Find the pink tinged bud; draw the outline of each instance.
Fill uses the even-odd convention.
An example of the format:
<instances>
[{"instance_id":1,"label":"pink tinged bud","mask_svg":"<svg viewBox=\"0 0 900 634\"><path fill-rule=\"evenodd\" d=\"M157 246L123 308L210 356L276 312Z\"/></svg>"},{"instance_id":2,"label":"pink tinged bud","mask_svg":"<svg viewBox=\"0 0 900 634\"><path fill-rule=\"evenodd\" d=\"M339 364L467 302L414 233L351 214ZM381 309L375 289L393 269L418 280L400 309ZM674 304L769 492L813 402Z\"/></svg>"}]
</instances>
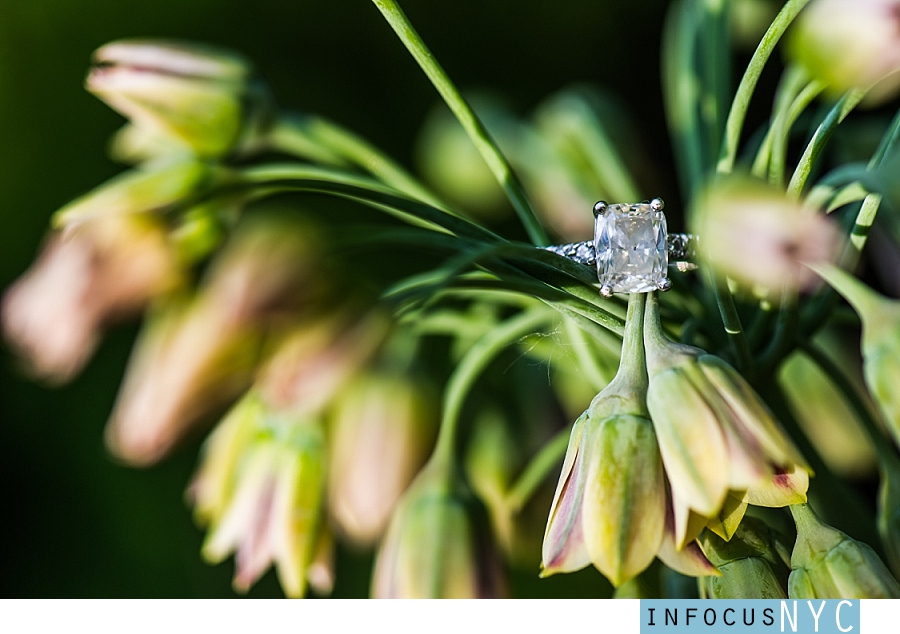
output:
<instances>
[{"instance_id":1,"label":"pink tinged bud","mask_svg":"<svg viewBox=\"0 0 900 634\"><path fill-rule=\"evenodd\" d=\"M658 557L666 566L684 575L694 577L720 574L707 558L696 539L703 527L690 531L692 535L690 539L676 533L676 520L674 504L668 504L666 513L663 538L659 548Z\"/></svg>"},{"instance_id":2,"label":"pink tinged bud","mask_svg":"<svg viewBox=\"0 0 900 634\"><path fill-rule=\"evenodd\" d=\"M583 568L592 562L585 541L582 515L583 511L582 499L584 486L581 468L575 469L579 454L583 449L581 445L587 414L586 412L574 424L559 480L550 512L543 542L542 557L542 577L561 572L572 572Z\"/></svg>"},{"instance_id":3,"label":"pink tinged bud","mask_svg":"<svg viewBox=\"0 0 900 634\"><path fill-rule=\"evenodd\" d=\"M352 322L352 316L347 312L322 319L317 323L296 328L288 334L261 371L258 381L261 392L267 401L279 408L309 415L319 412L335 398L339 391L361 368L383 342L388 326L387 317L374 312Z\"/></svg>"},{"instance_id":4,"label":"pink tinged bud","mask_svg":"<svg viewBox=\"0 0 900 634\"><path fill-rule=\"evenodd\" d=\"M249 386L258 351L259 334L247 329L236 329L226 319L219 305L205 296L185 305L170 305L151 317L137 343L106 432L106 438L110 451L122 460L138 465L152 464L162 458L203 418L228 402Z\"/></svg>"},{"instance_id":5,"label":"pink tinged bud","mask_svg":"<svg viewBox=\"0 0 900 634\"><path fill-rule=\"evenodd\" d=\"M194 507L194 514L198 521L204 525L219 522L232 498L239 466L246 450L261 429L266 410L258 395L251 391L235 404L204 442L200 466L186 495Z\"/></svg>"},{"instance_id":6,"label":"pink tinged bud","mask_svg":"<svg viewBox=\"0 0 900 634\"><path fill-rule=\"evenodd\" d=\"M788 40L790 56L805 67L813 77L823 82L833 94L839 94L853 88L871 89L867 99L872 104L883 102L895 94L900 85L900 2L896 0L816 0L801 13Z\"/></svg>"},{"instance_id":7,"label":"pink tinged bud","mask_svg":"<svg viewBox=\"0 0 900 634\"><path fill-rule=\"evenodd\" d=\"M656 431L663 462L674 494L701 515L711 516L718 511L729 488L728 444L716 414L679 367L673 367L651 377L647 402Z\"/></svg>"},{"instance_id":8,"label":"pink tinged bud","mask_svg":"<svg viewBox=\"0 0 900 634\"><path fill-rule=\"evenodd\" d=\"M164 229L152 219L130 215L90 223L53 235L35 265L7 291L2 304L3 327L10 342L20 351L34 373L54 382L64 382L76 374L91 355L107 325L142 309L149 300L174 288L181 278L175 255L167 241Z\"/></svg>"},{"instance_id":9,"label":"pink tinged bud","mask_svg":"<svg viewBox=\"0 0 900 634\"><path fill-rule=\"evenodd\" d=\"M87 89L139 126L170 139L200 156L218 157L227 153L258 124L253 115L260 116L256 110L265 108L266 97L264 90L252 81L251 70L247 62L235 54L207 47L166 42L132 40L111 43L97 50L94 56L95 64L87 79Z\"/></svg>"},{"instance_id":10,"label":"pink tinged bud","mask_svg":"<svg viewBox=\"0 0 900 634\"><path fill-rule=\"evenodd\" d=\"M818 211L791 200L781 191L748 179L735 177L717 184L704 193L694 214L695 232L703 237L700 245L703 257L722 274L749 285L770 289L790 288L808 290L816 285L817 279L804 264L833 261L839 252L840 236L831 219Z\"/></svg>"},{"instance_id":11,"label":"pink tinged bud","mask_svg":"<svg viewBox=\"0 0 900 634\"><path fill-rule=\"evenodd\" d=\"M402 375L370 374L362 376L350 385L339 395L331 421L328 499L330 513L339 531L353 542L362 545L371 545L382 535L398 500L426 460L433 444L437 427L436 409L429 396L428 386Z\"/></svg>"},{"instance_id":12,"label":"pink tinged bud","mask_svg":"<svg viewBox=\"0 0 900 634\"><path fill-rule=\"evenodd\" d=\"M237 591L246 592L272 563L276 564L279 580L285 593L289 597L303 597L306 591L307 574L316 554L324 482L323 459L324 442L320 428L316 423L296 422L276 419L269 422L276 426L290 425L292 429L281 429L284 439L265 438L258 441L244 456L234 495L221 520L213 526L203 549L204 557L215 564L235 551L236 570L234 584Z\"/></svg>"}]
</instances>

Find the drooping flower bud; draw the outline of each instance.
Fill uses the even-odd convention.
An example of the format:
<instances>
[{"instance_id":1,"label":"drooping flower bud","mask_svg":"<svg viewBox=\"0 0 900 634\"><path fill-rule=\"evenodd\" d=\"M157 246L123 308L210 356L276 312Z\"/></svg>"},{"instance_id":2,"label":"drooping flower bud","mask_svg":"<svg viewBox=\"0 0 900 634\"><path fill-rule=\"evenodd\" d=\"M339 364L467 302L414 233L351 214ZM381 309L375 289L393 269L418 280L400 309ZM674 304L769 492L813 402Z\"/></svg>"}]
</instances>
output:
<instances>
[{"instance_id":1,"label":"drooping flower bud","mask_svg":"<svg viewBox=\"0 0 900 634\"><path fill-rule=\"evenodd\" d=\"M895 95L900 85L900 0L814 0L798 17L788 42L788 51L791 57L805 68L811 76L823 82L833 94L838 95L853 88L871 89L868 98L872 104L883 101Z\"/></svg>"},{"instance_id":2,"label":"drooping flower bud","mask_svg":"<svg viewBox=\"0 0 900 634\"><path fill-rule=\"evenodd\" d=\"M748 504L778 507L805 501L808 477L805 461L759 397L738 372L722 360L697 348L671 342L662 333L656 296L651 294L645 326L645 340L650 380L647 403L658 439L663 462L671 486L679 547L693 536L689 526L692 514L708 519L720 516L729 491L745 492Z\"/></svg>"},{"instance_id":3,"label":"drooping flower bud","mask_svg":"<svg viewBox=\"0 0 900 634\"><path fill-rule=\"evenodd\" d=\"M157 135L177 143L199 156L216 158L228 154L241 142L250 141L264 123L270 107L266 88L253 77L253 72L246 60L234 53L197 45L154 40L122 40L105 45L94 53L94 63L86 82L87 89L125 116L138 128L146 128L148 135Z\"/></svg>"},{"instance_id":4,"label":"drooping flower bud","mask_svg":"<svg viewBox=\"0 0 900 634\"><path fill-rule=\"evenodd\" d=\"M863 371L866 384L879 407L886 423L896 443L900 446L900 390L896 389L900 382L900 301L890 299L877 293L862 282L840 268L830 265L815 265L811 267L850 303L859 315L862 323L862 339Z\"/></svg>"},{"instance_id":5,"label":"drooping flower bud","mask_svg":"<svg viewBox=\"0 0 900 634\"><path fill-rule=\"evenodd\" d=\"M400 500L376 557L371 593L374 598L487 598L500 596L505 593L499 563L491 549L487 536L472 514L472 499L452 476L448 478L445 472L433 462L426 466Z\"/></svg>"},{"instance_id":6,"label":"drooping flower bud","mask_svg":"<svg viewBox=\"0 0 900 634\"><path fill-rule=\"evenodd\" d=\"M250 393L216 431L206 449L203 462L192 490L199 518L211 525L203 549L203 556L212 563L218 563L234 551L236 568L234 584L238 591L245 592L259 579L272 563L276 564L279 580L286 596L302 597L306 594L307 578L312 573L318 574L324 590L328 583L315 565L321 538L322 505L324 496L325 444L322 426L318 421L299 418L278 412Z\"/></svg>"},{"instance_id":7,"label":"drooping flower bud","mask_svg":"<svg viewBox=\"0 0 900 634\"><path fill-rule=\"evenodd\" d=\"M7 292L3 299L2 316L6 336L20 352L34 373L53 382L64 382L78 372L93 352L106 326L116 320L140 311L153 298L173 289L181 281L181 273L173 247L167 239L165 227L157 219L143 215L128 214L85 223L69 230L53 234L36 263Z\"/></svg>"},{"instance_id":8,"label":"drooping flower bud","mask_svg":"<svg viewBox=\"0 0 900 634\"><path fill-rule=\"evenodd\" d=\"M876 466L875 452L856 413L843 394L820 367L801 351L789 356L782 365L779 375L779 382L795 418L826 464L832 471L845 477L858 478L874 474ZM828 354L840 354L840 341L829 341ZM855 371L859 361L842 357L841 362L852 363ZM859 371L859 382L862 389L862 377Z\"/></svg>"},{"instance_id":9,"label":"drooping flower bud","mask_svg":"<svg viewBox=\"0 0 900 634\"><path fill-rule=\"evenodd\" d=\"M699 581L702 597L725 599L787 599L787 582L790 571L790 553L784 539L759 520L751 516L744 519L729 542L708 531L703 533L701 540L704 551L711 562L718 568L720 575L705 577Z\"/></svg>"},{"instance_id":10,"label":"drooping flower bud","mask_svg":"<svg viewBox=\"0 0 900 634\"><path fill-rule=\"evenodd\" d=\"M54 214L52 221L55 227L67 228L94 218L100 219L122 214L163 211L205 192L215 184L219 174L208 165L190 157L178 157L153 162L128 171L113 178L63 207Z\"/></svg>"},{"instance_id":11,"label":"drooping flower bud","mask_svg":"<svg viewBox=\"0 0 900 634\"><path fill-rule=\"evenodd\" d=\"M807 504L798 504L790 507L797 527L797 538L791 558L792 571L789 580L788 592L790 597L795 599L838 598L854 599L883 598L900 598L900 586L871 547L854 539L822 522Z\"/></svg>"},{"instance_id":12,"label":"drooping flower bud","mask_svg":"<svg viewBox=\"0 0 900 634\"><path fill-rule=\"evenodd\" d=\"M339 392L362 368L364 364L378 349L383 342L389 327L388 318L376 309L361 317L355 309L349 308L291 329L284 334L277 347L260 372L259 384L261 392L271 402L280 408L310 415L318 414L328 405L332 403Z\"/></svg>"},{"instance_id":13,"label":"drooping flower bud","mask_svg":"<svg viewBox=\"0 0 900 634\"><path fill-rule=\"evenodd\" d=\"M220 258L214 263L208 279L195 298L161 307L150 318L138 342L107 430L107 441L114 454L134 464L149 464L161 458L202 418L230 401L249 386L259 355L261 338L267 329L297 312L316 291L312 282L317 266L309 232L292 224L260 219L239 229Z\"/></svg>"},{"instance_id":14,"label":"drooping flower bud","mask_svg":"<svg viewBox=\"0 0 900 634\"><path fill-rule=\"evenodd\" d=\"M838 252L839 234L828 217L789 199L782 191L743 177L736 176L719 180L700 195L692 217L695 233L701 236L700 249L702 257L722 274L745 283L771 289L789 288L808 289L817 281L804 263L832 261Z\"/></svg>"},{"instance_id":15,"label":"drooping flower bud","mask_svg":"<svg viewBox=\"0 0 900 634\"><path fill-rule=\"evenodd\" d=\"M644 402L647 382L642 339L644 294L633 294L630 299L622 361L616 377L594 400L589 408L575 423L548 521L543 544L543 575L573 571L592 563L617 587L649 567L663 542L666 511L665 484L657 441Z\"/></svg>"},{"instance_id":16,"label":"drooping flower bud","mask_svg":"<svg viewBox=\"0 0 900 634\"><path fill-rule=\"evenodd\" d=\"M434 441L437 425L437 414L433 396L427 385L407 375L369 372L355 379L338 395L330 421L330 453L328 491L329 511L339 533L358 545L365 546L373 544L384 532L397 501L427 459Z\"/></svg>"}]
</instances>

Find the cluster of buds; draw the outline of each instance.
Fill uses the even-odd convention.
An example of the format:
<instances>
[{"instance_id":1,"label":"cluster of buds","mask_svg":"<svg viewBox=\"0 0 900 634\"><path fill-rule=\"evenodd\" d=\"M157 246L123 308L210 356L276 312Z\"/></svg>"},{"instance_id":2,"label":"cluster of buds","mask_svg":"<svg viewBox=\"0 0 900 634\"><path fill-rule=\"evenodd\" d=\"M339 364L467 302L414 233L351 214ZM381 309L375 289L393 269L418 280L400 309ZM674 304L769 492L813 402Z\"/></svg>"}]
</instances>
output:
<instances>
[{"instance_id":1,"label":"cluster of buds","mask_svg":"<svg viewBox=\"0 0 900 634\"><path fill-rule=\"evenodd\" d=\"M882 102L895 95L900 87L900 4L897 0L814 0L802 13L794 27L789 43L789 55L807 70L811 76L822 81L829 91L837 95L853 89L867 90L870 103Z\"/></svg>"},{"instance_id":2,"label":"cluster of buds","mask_svg":"<svg viewBox=\"0 0 900 634\"><path fill-rule=\"evenodd\" d=\"M85 365L109 324L147 312L106 432L107 445L117 458L132 465L152 465L203 428L211 417L236 402L206 440L200 466L188 493L199 523L209 527L203 557L215 563L235 552L235 588L244 592L274 563L286 595L304 596L309 582L318 593L327 593L333 581L333 531L355 544L368 547L382 537L399 499L424 462L435 438L433 392L406 367L388 374L364 370L379 351L390 329L388 317L345 295L335 299L336 267L320 253L320 237L310 224L268 213L241 219L248 197L232 187L228 160L264 148L273 113L268 91L241 56L205 47L150 41L121 41L98 49L86 88L130 119L113 143L114 157L138 165L56 212L55 229L37 263L4 295L2 309L4 332L35 374L57 383L69 380ZM203 277L194 285L192 268L204 263Z\"/></svg>"},{"instance_id":3,"label":"cluster of buds","mask_svg":"<svg viewBox=\"0 0 900 634\"><path fill-rule=\"evenodd\" d=\"M692 576L720 575L704 551L710 547L697 541L705 527L727 542L737 531L748 505L779 507L805 502L809 467L747 381L722 360L699 349L673 343L662 332L656 296L651 294L644 314L642 295L631 295L620 371L574 426L547 528L544 544L544 574L576 570L592 563L617 587L646 569L657 555L668 567Z\"/></svg>"}]
</instances>

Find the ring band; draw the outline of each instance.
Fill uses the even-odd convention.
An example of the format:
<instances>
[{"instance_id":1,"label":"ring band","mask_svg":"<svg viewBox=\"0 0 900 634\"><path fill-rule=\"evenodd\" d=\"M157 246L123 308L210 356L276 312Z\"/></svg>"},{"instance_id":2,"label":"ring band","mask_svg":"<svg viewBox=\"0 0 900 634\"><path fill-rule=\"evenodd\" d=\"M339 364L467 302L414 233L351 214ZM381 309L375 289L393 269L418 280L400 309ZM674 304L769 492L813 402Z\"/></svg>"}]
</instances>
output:
<instances>
[{"instance_id":1,"label":"ring band","mask_svg":"<svg viewBox=\"0 0 900 634\"><path fill-rule=\"evenodd\" d=\"M698 240L693 234L685 233L673 233L667 235L667 249L669 266L690 270L697 267L690 262L696 257L696 247ZM593 239L581 242L547 246L544 249L561 255L577 263L592 267L596 267L596 253Z\"/></svg>"},{"instance_id":2,"label":"ring band","mask_svg":"<svg viewBox=\"0 0 900 634\"><path fill-rule=\"evenodd\" d=\"M593 240L552 246L543 248L583 265L596 267L600 292L605 298L617 293L641 293L672 288L666 272L670 265L682 271L698 268L690 262L696 257L698 238L692 234L680 233L668 234L662 199L632 204L611 204L601 201L595 204L593 210L595 219Z\"/></svg>"}]
</instances>

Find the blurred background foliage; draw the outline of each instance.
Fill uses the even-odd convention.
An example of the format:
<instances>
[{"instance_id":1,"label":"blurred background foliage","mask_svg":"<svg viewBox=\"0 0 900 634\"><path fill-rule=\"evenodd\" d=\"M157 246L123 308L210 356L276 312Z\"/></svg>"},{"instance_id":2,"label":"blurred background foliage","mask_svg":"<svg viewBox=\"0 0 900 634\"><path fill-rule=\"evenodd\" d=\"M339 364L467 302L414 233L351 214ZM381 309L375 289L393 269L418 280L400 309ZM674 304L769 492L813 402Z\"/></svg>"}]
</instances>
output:
<instances>
[{"instance_id":1,"label":"blurred background foliage","mask_svg":"<svg viewBox=\"0 0 900 634\"><path fill-rule=\"evenodd\" d=\"M269 80L280 105L327 116L366 137L408 166L414 166L418 133L439 98L370 2L293 0L1 0L0 5L0 288L6 288L32 261L56 208L123 169L106 157L107 139L123 123L120 117L82 89L91 51L113 39L138 36L171 37L211 43L244 52ZM159 466L139 471L116 464L105 452L101 432L115 397L136 326L116 328L83 374L63 389L49 389L25 379L7 350L0 352L0 539L4 545L0 597L230 597L232 562L211 568L200 560L201 532L194 526L183 493L195 465L199 441L185 446ZM402 6L451 76L465 90L490 89L515 113L526 116L544 97L572 83L588 82L618 96L637 126L637 142L656 156L651 194L678 200L659 86L659 45L667 0L567 0L559 4L535 0L463 0L442 3L408 0ZM516 596L608 596L609 585L592 567L577 574L538 580L537 570L512 576ZM370 555L340 551L335 596L364 596L368 593ZM250 596L281 596L272 572L250 591Z\"/></svg>"}]
</instances>

